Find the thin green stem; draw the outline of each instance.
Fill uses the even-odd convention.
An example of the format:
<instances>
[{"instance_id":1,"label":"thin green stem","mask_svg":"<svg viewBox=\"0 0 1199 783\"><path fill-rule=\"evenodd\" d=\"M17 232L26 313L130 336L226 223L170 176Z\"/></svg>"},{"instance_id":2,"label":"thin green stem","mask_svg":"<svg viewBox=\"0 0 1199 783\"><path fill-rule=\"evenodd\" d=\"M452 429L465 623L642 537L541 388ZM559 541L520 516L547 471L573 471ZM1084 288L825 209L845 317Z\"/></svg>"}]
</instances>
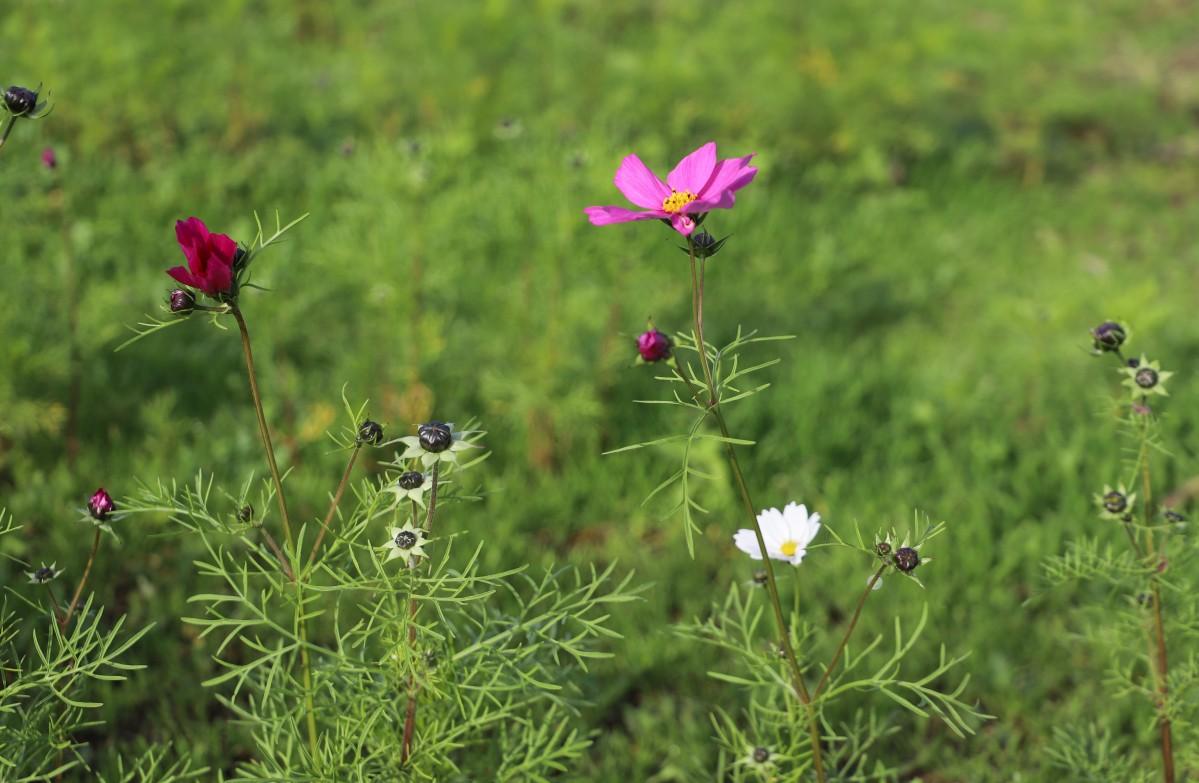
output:
<instances>
[{"instance_id":1,"label":"thin green stem","mask_svg":"<svg viewBox=\"0 0 1199 783\"><path fill-rule=\"evenodd\" d=\"M296 556L293 535L281 477L277 464L259 390L248 328L238 305L234 303L228 307L238 323L252 397L267 462L274 484L289 556ZM319 750L312 682L311 665L308 650L308 635L304 609L303 582L298 576L298 562L289 568L283 560L284 569L295 586L296 594L295 626L300 640L299 652L310 754L315 764L319 756Z\"/></svg>"},{"instance_id":2,"label":"thin green stem","mask_svg":"<svg viewBox=\"0 0 1199 783\"><path fill-rule=\"evenodd\" d=\"M102 532L98 526L95 531L91 549L81 578L66 612L60 620L60 627L65 631L77 607L89 576L99 548Z\"/></svg>"},{"instance_id":3,"label":"thin green stem","mask_svg":"<svg viewBox=\"0 0 1199 783\"><path fill-rule=\"evenodd\" d=\"M239 327L249 382L260 433L272 479L275 485L277 501L280 510L286 545L289 550L294 549L294 540L280 473L277 464L269 428L266 421L258 385L249 332L244 318L238 305L234 304L229 307Z\"/></svg>"},{"instance_id":4,"label":"thin green stem","mask_svg":"<svg viewBox=\"0 0 1199 783\"><path fill-rule=\"evenodd\" d=\"M15 124L17 117L16 115L10 115L4 127L3 133L0 136L0 148L2 148L7 140Z\"/></svg>"},{"instance_id":5,"label":"thin green stem","mask_svg":"<svg viewBox=\"0 0 1199 783\"><path fill-rule=\"evenodd\" d=\"M701 260L697 263L694 248L688 240L692 290L692 312L699 359L709 394L708 409L716 421L724 441L726 453L743 506L754 531L767 576L767 588L781 645L790 673L794 690L806 709L812 749L812 757L818 783L827 783L823 762L821 740L817 716L792 645L780 598L777 581L754 505L736 453L731 443L729 430L719 406L719 395L708 358L703 332L704 281Z\"/></svg>"},{"instance_id":6,"label":"thin green stem","mask_svg":"<svg viewBox=\"0 0 1199 783\"><path fill-rule=\"evenodd\" d=\"M1150 515L1152 495L1149 443L1149 413L1144 413L1140 460L1143 498L1143 515L1150 566L1153 570L1150 582L1153 606L1153 625L1154 667L1157 695L1157 707L1159 715L1160 743L1164 783L1174 783L1176 778L1173 754L1172 727L1167 710L1168 692L1168 658L1160 584L1157 574L1161 558L1155 543Z\"/></svg>"},{"instance_id":7,"label":"thin green stem","mask_svg":"<svg viewBox=\"0 0 1199 783\"><path fill-rule=\"evenodd\" d=\"M846 647L849 640L856 627L866 600L873 591L886 569L887 565L881 565L869 580L866 587L859 600L849 624L833 656L824 673L813 691L813 698L818 699L829 680Z\"/></svg>"},{"instance_id":8,"label":"thin green stem","mask_svg":"<svg viewBox=\"0 0 1199 783\"><path fill-rule=\"evenodd\" d=\"M308 561L308 567L311 568L315 562L321 544L328 531L339 504L343 496L357 458L363 445L358 442L353 449L342 476L333 496L330 507L322 523L321 528L313 545Z\"/></svg>"},{"instance_id":9,"label":"thin green stem","mask_svg":"<svg viewBox=\"0 0 1199 783\"><path fill-rule=\"evenodd\" d=\"M410 757L415 728L418 684L414 673L409 675L406 714L403 730L401 754L401 764L407 764ZM427 533L431 531L436 509L439 477L439 466L436 462L432 468L430 494L423 530ZM409 597L409 620L408 633L409 653L412 660L416 660L416 626L415 622L418 610L418 603L415 597ZM414 500L413 509L414 524L417 517L417 507Z\"/></svg>"}]
</instances>

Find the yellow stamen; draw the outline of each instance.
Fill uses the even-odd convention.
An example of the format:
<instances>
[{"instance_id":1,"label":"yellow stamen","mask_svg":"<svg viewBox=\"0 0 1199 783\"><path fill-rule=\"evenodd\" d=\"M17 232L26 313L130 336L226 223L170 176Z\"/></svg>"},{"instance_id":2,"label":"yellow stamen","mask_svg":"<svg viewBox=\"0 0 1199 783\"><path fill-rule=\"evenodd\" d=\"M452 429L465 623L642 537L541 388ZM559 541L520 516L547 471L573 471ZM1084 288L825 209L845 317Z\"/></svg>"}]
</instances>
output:
<instances>
[{"instance_id":1,"label":"yellow stamen","mask_svg":"<svg viewBox=\"0 0 1199 783\"><path fill-rule=\"evenodd\" d=\"M689 191L684 191L680 192L672 190L670 195L665 198L662 205L662 210L668 213L673 214L679 213L683 211L684 207L696 199L696 195Z\"/></svg>"},{"instance_id":2,"label":"yellow stamen","mask_svg":"<svg viewBox=\"0 0 1199 783\"><path fill-rule=\"evenodd\" d=\"M787 557L792 557L799 548L797 542L789 540L781 544L780 550L783 555Z\"/></svg>"}]
</instances>

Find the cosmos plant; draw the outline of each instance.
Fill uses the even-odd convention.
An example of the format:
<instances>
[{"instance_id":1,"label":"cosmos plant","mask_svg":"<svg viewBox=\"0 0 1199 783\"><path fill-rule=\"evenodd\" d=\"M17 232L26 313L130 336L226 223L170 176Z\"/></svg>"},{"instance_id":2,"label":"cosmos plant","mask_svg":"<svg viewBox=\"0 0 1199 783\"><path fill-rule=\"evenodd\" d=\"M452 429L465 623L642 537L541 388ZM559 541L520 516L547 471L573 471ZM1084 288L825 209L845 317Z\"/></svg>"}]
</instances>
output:
<instances>
[{"instance_id":1,"label":"cosmos plant","mask_svg":"<svg viewBox=\"0 0 1199 783\"><path fill-rule=\"evenodd\" d=\"M712 477L692 463L700 443L713 441L724 451L744 522L740 529L729 531L732 546L762 568L754 572L748 593L735 581L709 617L676 628L680 636L714 646L735 669L712 674L743 689L744 706L735 712L714 707L712 719L718 743L716 780L808 781L890 779L901 773L903 764L868 757L869 748L890 727L872 712L848 720L841 704L857 692L881 693L919 717L937 716L954 732L964 737L986 716L962 699L965 680L948 692L938 687L962 659L941 654L938 666L915 679L906 675L904 661L926 625L926 608L906 634L900 618L895 618L895 653L889 659L879 649L881 636L853 652L850 641L871 593L880 588L887 571L920 588L917 576L931 560L923 548L945 528L919 518L908 531L880 530L869 542L856 527L853 536L843 536L822 521L822 515L795 501L763 510L753 499L754 482L743 467L741 453L754 442L733 436L725 416L726 407L747 401L770 385L755 379L779 359L744 359L761 345L790 338L769 337L739 328L726 343L710 342L705 335L706 270L730 238L716 239L707 228L712 211L733 209L738 195L758 174L751 155L720 160L712 141L683 157L663 181L635 154L623 158L613 183L639 210L616 206L591 206L583 211L596 226L657 219L669 226L683 242L691 291L691 328L666 333L651 325L636 341L637 362L663 368L657 377L668 393L654 402L681 410L682 432L620 448L618 452L682 444L683 465L665 477L649 498L675 494L668 513L680 515L688 549L695 552L698 515L707 512L700 500L701 485ZM823 530L833 544L856 550L864 560L864 582L853 583L846 589L860 591L852 615L842 629L826 629L836 641L825 663L816 663L831 645L799 612L802 570L829 568L814 551ZM771 617L773 629L769 643L761 645L763 610ZM786 608L781 597L788 589L793 599Z\"/></svg>"},{"instance_id":2,"label":"cosmos plant","mask_svg":"<svg viewBox=\"0 0 1199 783\"><path fill-rule=\"evenodd\" d=\"M1194 696L1199 686L1199 668L1189 651L1199 639L1199 608L1195 601L1195 550L1181 506L1189 499L1186 487L1164 495L1158 485L1173 452L1166 443L1162 420L1169 397L1166 386L1174 373L1146 355L1125 355L1130 329L1114 319L1100 323L1090 333L1094 355L1113 362L1108 426L1115 425L1123 445L1113 443L1111 455L1126 455L1120 466L1096 482L1092 498L1095 519L1092 524L1080 519L1079 535L1068 543L1065 552L1044 562L1047 585L1058 590L1082 583L1100 584L1109 601L1084 602L1075 610L1096 653L1106 660L1109 693L1129 699L1142 718L1130 743L1127 731L1116 732L1101 718L1076 726L1060 727L1052 753L1058 766L1077 774L1093 770L1095 778L1142 782L1158 779L1168 783L1186 779L1186 770L1199 769L1199 717ZM1157 765L1144 763L1155 754Z\"/></svg>"}]
</instances>

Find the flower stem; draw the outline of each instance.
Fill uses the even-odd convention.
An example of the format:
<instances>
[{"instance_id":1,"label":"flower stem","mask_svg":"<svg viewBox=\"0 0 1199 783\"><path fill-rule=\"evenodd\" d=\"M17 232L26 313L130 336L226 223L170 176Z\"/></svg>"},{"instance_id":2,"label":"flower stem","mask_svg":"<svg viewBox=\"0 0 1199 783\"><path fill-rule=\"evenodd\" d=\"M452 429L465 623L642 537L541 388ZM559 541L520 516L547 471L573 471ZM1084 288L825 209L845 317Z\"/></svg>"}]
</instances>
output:
<instances>
[{"instance_id":1,"label":"flower stem","mask_svg":"<svg viewBox=\"0 0 1199 783\"><path fill-rule=\"evenodd\" d=\"M340 481L335 491L331 504L315 541L308 560L308 568L312 567L316 559L319 548L328 530L339 503L342 498L357 458L363 445L359 443L353 449Z\"/></svg>"},{"instance_id":2,"label":"flower stem","mask_svg":"<svg viewBox=\"0 0 1199 783\"><path fill-rule=\"evenodd\" d=\"M866 600L873 591L886 569L887 565L881 565L870 579L864 591L859 600L846 631L826 669L824 674L818 682L813 692L813 698L818 699L843 653L850 638L855 629Z\"/></svg>"},{"instance_id":3,"label":"flower stem","mask_svg":"<svg viewBox=\"0 0 1199 783\"><path fill-rule=\"evenodd\" d=\"M1151 496L1151 481L1149 443L1149 415L1144 414L1140 460L1143 497L1143 516L1146 533L1147 548L1151 559L1149 565L1153 569L1150 581L1153 606L1153 653L1157 695L1156 704L1159 715L1160 743L1164 783L1175 783L1175 777L1171 722L1167 712L1168 690L1168 660L1161 591L1158 576L1160 557L1156 548L1150 518Z\"/></svg>"},{"instance_id":4,"label":"flower stem","mask_svg":"<svg viewBox=\"0 0 1199 783\"><path fill-rule=\"evenodd\" d=\"M60 620L60 628L65 631L81 598L84 587L87 581L99 548L102 532L98 526L95 531L92 545L84 571L65 614Z\"/></svg>"},{"instance_id":5,"label":"flower stem","mask_svg":"<svg viewBox=\"0 0 1199 783\"><path fill-rule=\"evenodd\" d=\"M274 484L288 550L294 550L294 541L281 476L279 472L258 386L249 333L245 320L237 304L232 304L229 309L238 323L252 397L264 449ZM295 623L299 639L299 653L304 697L309 748L313 761L317 761L319 751L308 644L307 624L304 615L304 601L302 581L297 575L298 563L288 567L286 561L280 561L296 589L296 608Z\"/></svg>"},{"instance_id":6,"label":"flower stem","mask_svg":"<svg viewBox=\"0 0 1199 783\"><path fill-rule=\"evenodd\" d=\"M289 516L280 474L276 460L269 430L265 417L258 385L248 328L238 305L234 304L229 308L239 327L249 382L260 433L270 471L276 490L277 500L280 510L286 545L289 550L295 546Z\"/></svg>"},{"instance_id":7,"label":"flower stem","mask_svg":"<svg viewBox=\"0 0 1199 783\"><path fill-rule=\"evenodd\" d=\"M693 245L688 238L692 291L692 310L698 354L708 391L707 408L716 421L724 441L726 453L742 503L755 534L767 576L767 586L777 630L796 694L806 709L812 750L812 757L818 783L825 783L827 779L823 764L820 732L816 712L790 639L790 634L784 616L774 569L770 559L754 505L737 456L730 439L729 429L719 406L719 397L708 358L703 332L704 279L702 259L697 263Z\"/></svg>"},{"instance_id":8,"label":"flower stem","mask_svg":"<svg viewBox=\"0 0 1199 783\"><path fill-rule=\"evenodd\" d=\"M4 127L2 134L0 134L0 148L2 148L9 136L15 124L17 117L16 115L10 115Z\"/></svg>"},{"instance_id":9,"label":"flower stem","mask_svg":"<svg viewBox=\"0 0 1199 783\"><path fill-rule=\"evenodd\" d=\"M407 764L410 757L415 728L417 686L415 673L409 675L406 714L402 737L401 764ZM430 497L423 528L426 533L430 531L434 517L437 501L439 463L434 463L431 475ZM408 640L411 660L415 661L416 651L416 631L415 620L418 610L418 604L415 597L409 597L409 611ZM414 522L417 515L415 502L413 508Z\"/></svg>"}]
</instances>

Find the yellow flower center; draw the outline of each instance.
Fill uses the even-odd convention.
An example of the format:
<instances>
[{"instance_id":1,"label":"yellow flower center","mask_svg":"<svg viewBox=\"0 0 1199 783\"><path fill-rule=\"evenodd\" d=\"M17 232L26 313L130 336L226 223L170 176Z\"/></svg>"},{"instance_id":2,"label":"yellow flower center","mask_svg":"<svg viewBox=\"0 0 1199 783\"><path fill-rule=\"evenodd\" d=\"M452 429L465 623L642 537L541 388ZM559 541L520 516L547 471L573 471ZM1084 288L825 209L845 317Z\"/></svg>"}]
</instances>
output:
<instances>
[{"instance_id":1,"label":"yellow flower center","mask_svg":"<svg viewBox=\"0 0 1199 783\"><path fill-rule=\"evenodd\" d=\"M788 540L781 544L780 550L783 555L787 557L793 557L799 547L798 543L794 541Z\"/></svg>"},{"instance_id":2,"label":"yellow flower center","mask_svg":"<svg viewBox=\"0 0 1199 783\"><path fill-rule=\"evenodd\" d=\"M694 193L687 191L680 192L672 190L670 195L663 199L662 210L668 213L674 214L682 212L685 206L694 201L697 197Z\"/></svg>"}]
</instances>

